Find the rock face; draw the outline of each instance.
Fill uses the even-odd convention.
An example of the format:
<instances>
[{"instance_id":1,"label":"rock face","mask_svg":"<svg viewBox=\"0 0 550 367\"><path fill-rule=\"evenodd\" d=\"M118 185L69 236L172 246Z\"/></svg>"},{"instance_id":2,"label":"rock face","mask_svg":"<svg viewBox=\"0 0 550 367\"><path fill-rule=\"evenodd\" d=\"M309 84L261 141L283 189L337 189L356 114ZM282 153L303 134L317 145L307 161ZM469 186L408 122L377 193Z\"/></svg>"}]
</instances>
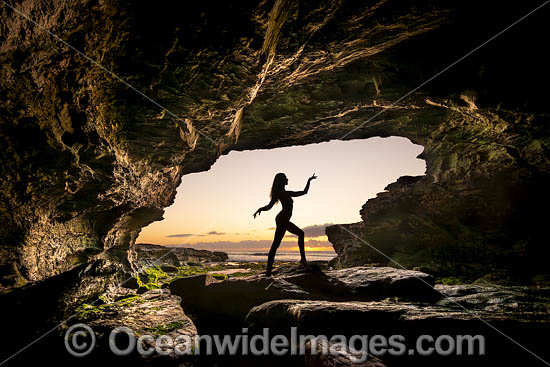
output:
<instances>
[{"instance_id":1,"label":"rock face","mask_svg":"<svg viewBox=\"0 0 550 367\"><path fill-rule=\"evenodd\" d=\"M487 285L436 285L436 290L444 295L438 302L439 305L450 306L456 306L459 304L471 310L486 312L515 313L520 314L523 319L537 318L546 313L550 313L550 290L549 286L543 287L511 286Z\"/></svg>"},{"instance_id":2,"label":"rock face","mask_svg":"<svg viewBox=\"0 0 550 367\"><path fill-rule=\"evenodd\" d=\"M97 338L96 348L93 359L98 362L109 360L111 352L108 347L110 333L116 328L122 326L129 328L138 337L149 334L153 339L144 339L143 349L155 348L154 340L163 335L170 337L175 341L177 337L186 335L192 338L198 334L193 322L180 307L181 298L173 295L166 289L154 289L140 295L119 288L108 294L114 298L99 306L84 307L78 315L71 320L71 324L83 323L92 328ZM134 359L157 360L163 357L176 358L175 353L172 347L168 348L160 348L166 354L154 353L147 357L135 354ZM122 342L118 341L121 346L125 346Z\"/></svg>"},{"instance_id":3,"label":"rock face","mask_svg":"<svg viewBox=\"0 0 550 367\"><path fill-rule=\"evenodd\" d=\"M66 351L63 347L63 341L56 330L63 322L71 320L70 316L75 316L75 305L89 301L103 293L114 284L122 282L120 264L108 262L104 260L99 260L89 264L83 264L71 270L55 276L10 290L4 294L0 294L3 327L12 332L0 336L0 342L3 346L0 352L0 359L4 361L26 345L34 342L37 338L42 337L41 342L27 353L22 353L10 363L25 363L29 357L34 364L33 356L47 356L48 352L55 356L66 355Z\"/></svg>"},{"instance_id":4,"label":"rock face","mask_svg":"<svg viewBox=\"0 0 550 367\"><path fill-rule=\"evenodd\" d=\"M124 289L118 289L111 293L113 299L98 306L99 310L89 307L92 311L86 313L86 307L77 315L77 319L72 321L84 322L98 333L108 333L113 329L122 325L131 329L138 335L149 333L153 335L162 335L163 330L166 335L178 331L182 334L191 335L196 335L197 331L192 321L185 314L180 306L181 299L173 295L166 289L156 289L150 290L143 294L137 295Z\"/></svg>"},{"instance_id":5,"label":"rock face","mask_svg":"<svg viewBox=\"0 0 550 367\"><path fill-rule=\"evenodd\" d=\"M493 5L467 0L451 4L434 1L317 1L163 2L156 7L119 1L35 0L0 7L0 150L2 165L0 179L0 283L12 287L54 276L97 259L113 260L132 270L134 242L143 226L162 218L164 208L172 203L182 175L208 169L217 157L232 150L265 149L324 141L398 135L425 146L426 177L402 179L362 207L363 224L353 226L353 232L407 265L437 264L444 270L466 271L491 264L499 268L513 259L514 271L546 273L545 217L534 214L533 206L548 207L548 119L545 95L536 87L549 85L548 56L538 42L545 29L548 6L401 101L403 96L536 6L523 1L501 9L495 18ZM329 228L327 233L339 253L339 264L345 266L375 262L375 255L359 241L353 252L342 233ZM86 59L45 32L52 32L87 55ZM40 27L19 14L32 18Z\"/></svg>"},{"instance_id":6,"label":"rock face","mask_svg":"<svg viewBox=\"0 0 550 367\"><path fill-rule=\"evenodd\" d=\"M387 367L384 363L377 358L370 355L363 355L359 352L350 349L349 346L327 341L321 341L315 344L309 341L305 345L305 367L344 367L348 366L363 367ZM331 349L334 353L330 353ZM327 349L329 353L326 353Z\"/></svg>"},{"instance_id":7,"label":"rock face","mask_svg":"<svg viewBox=\"0 0 550 367\"><path fill-rule=\"evenodd\" d=\"M419 272L386 268L378 268L356 267L338 271L324 272L317 268L305 271L299 266L282 266L273 270L273 278L267 278L262 274L217 281L210 274L189 277L173 281L169 287L172 293L182 297L182 307L189 313L197 316L197 326L201 334L220 330L220 324L229 331L238 328L251 308L266 302L279 299L313 299L339 301L358 300L381 300L388 297L396 297L406 300L433 301L441 296L433 289L433 279L427 274Z\"/></svg>"},{"instance_id":8,"label":"rock face","mask_svg":"<svg viewBox=\"0 0 550 367\"><path fill-rule=\"evenodd\" d=\"M176 266L180 266L184 263L189 262L218 262L225 261L229 258L226 253L218 251L198 250L199 249L181 247L177 248L163 246L150 244L144 244L140 243L135 245L136 256L135 265L139 267L144 267L153 265L160 265L167 264Z\"/></svg>"},{"instance_id":9,"label":"rock face","mask_svg":"<svg viewBox=\"0 0 550 367\"><path fill-rule=\"evenodd\" d=\"M411 300L426 300L434 297L434 293L432 289L434 285L434 280L431 275L417 271L404 270L388 267L353 267L349 268L327 272L328 276L338 280L343 283L356 295L364 299L370 297L379 299L386 297L398 297Z\"/></svg>"},{"instance_id":10,"label":"rock face","mask_svg":"<svg viewBox=\"0 0 550 367\"><path fill-rule=\"evenodd\" d=\"M350 338L354 335L366 336L372 338L377 335L385 338L385 353L380 346L368 350L389 365L410 365L437 366L444 365L457 366L464 365L466 360L470 366L485 366L489 363L512 365L528 359L536 362L537 358L531 356L508 338L508 336L524 345L528 345L531 351L542 358L548 358L548 351L546 345L535 334L549 331L549 324L545 312L527 313L500 310L483 311L476 309L463 309L449 306L384 302L339 302L308 300L287 300L271 301L251 309L246 320L251 333L259 332L263 328L269 328L271 334L291 335L291 327L297 327L297 335L321 335L329 339L333 336L340 335ZM478 349L466 358L462 355L443 356L432 353L429 358L420 356L416 353L415 342L420 335L430 335L435 339L442 335L479 335L485 339L485 353L481 356ZM405 353L399 354L387 353L394 346L387 341L393 335L401 335ZM328 359L321 365L353 365L348 363L338 364L338 360Z\"/></svg>"}]
</instances>

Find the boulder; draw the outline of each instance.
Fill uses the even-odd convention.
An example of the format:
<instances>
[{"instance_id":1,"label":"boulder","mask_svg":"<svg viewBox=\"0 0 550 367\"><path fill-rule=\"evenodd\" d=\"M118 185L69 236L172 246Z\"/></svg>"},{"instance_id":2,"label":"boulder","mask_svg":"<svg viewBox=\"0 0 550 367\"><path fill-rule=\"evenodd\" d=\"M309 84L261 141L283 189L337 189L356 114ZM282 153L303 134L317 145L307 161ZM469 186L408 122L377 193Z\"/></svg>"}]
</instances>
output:
<instances>
[{"instance_id":1,"label":"boulder","mask_svg":"<svg viewBox=\"0 0 550 367\"><path fill-rule=\"evenodd\" d=\"M71 322L83 322L94 329L97 335L108 334L113 329L119 326L126 326L139 335L149 334L153 336L166 335L176 336L180 333L191 335L196 335L197 331L193 322L185 313L180 305L181 299L164 289L152 289L138 295L130 293L122 293L111 302L107 302L99 306L83 307Z\"/></svg>"},{"instance_id":2,"label":"boulder","mask_svg":"<svg viewBox=\"0 0 550 367\"><path fill-rule=\"evenodd\" d=\"M353 350L344 344L338 344L334 342L326 341L315 343L308 341L305 345L305 367L385 367L386 365L378 358L371 356L366 356L367 359L363 361L364 355Z\"/></svg>"},{"instance_id":3,"label":"boulder","mask_svg":"<svg viewBox=\"0 0 550 367\"><path fill-rule=\"evenodd\" d=\"M503 365L513 365L533 356L517 345L527 346L529 350L544 359L549 357L547 345L538 335L547 333L550 329L550 323L545 312L525 314L503 310L494 311L472 310L464 308L447 306L408 303L376 302L340 302L313 300L292 300L288 299L271 301L251 309L245 320L251 334L259 334L263 328L269 328L271 334L291 335L293 326L297 328L297 335L309 335L332 338L338 334L349 339L354 335L370 338L380 334L387 342L392 335L403 336L404 353L391 353L387 350L369 351L389 365L401 365L405 362L409 365L436 366L463 366L465 362L470 366ZM483 341L485 355L480 355L481 341L477 346L472 355L461 355L445 356L432 353L429 358L417 355L416 342L421 335L430 335L435 340L441 336L476 336ZM349 354L344 353L344 360L316 358L314 362L306 356L306 361L312 365L343 366L348 365Z\"/></svg>"},{"instance_id":4,"label":"boulder","mask_svg":"<svg viewBox=\"0 0 550 367\"><path fill-rule=\"evenodd\" d=\"M429 300L440 296L434 290L434 276L418 271L407 270L390 267L373 267L359 266L340 270L326 271L328 276L341 282L355 295L357 299L380 299L388 297L397 297L410 300Z\"/></svg>"},{"instance_id":5,"label":"boulder","mask_svg":"<svg viewBox=\"0 0 550 367\"><path fill-rule=\"evenodd\" d=\"M124 288L116 288L104 295L107 301L100 305L96 304L82 306L64 329L74 324L83 323L93 330L97 339L95 350L85 362L90 362L94 361L98 363L112 357L112 353L108 345L112 330L121 326L129 328L136 336L150 335L153 339L144 339L145 344L142 348L147 349L155 348L155 340L163 335L175 340L178 336L187 335L192 338L198 334L194 323L184 312L180 305L181 299L164 289L153 289L137 295ZM177 357L172 346L167 346L160 347L164 353L155 352L148 356L142 356L135 351L125 359L123 363L136 363L136 365L151 365L147 363L157 362L165 365L174 362L165 360ZM118 338L117 345L124 346L123 336Z\"/></svg>"},{"instance_id":6,"label":"boulder","mask_svg":"<svg viewBox=\"0 0 550 367\"><path fill-rule=\"evenodd\" d=\"M310 293L283 279L259 277L230 278L223 281L216 280L211 274L202 274L179 279L172 282L169 287L170 291L182 298L182 307L189 313L196 316L196 324L201 333L206 333L212 331L239 329L245 316L252 307L274 299L283 299L287 298L304 299L309 297Z\"/></svg>"},{"instance_id":7,"label":"boulder","mask_svg":"<svg viewBox=\"0 0 550 367\"><path fill-rule=\"evenodd\" d=\"M312 264L308 270L298 265L289 264L275 268L270 279L261 273L246 277L232 278L222 281L217 280L208 274L188 277L176 280L169 285L171 292L182 297L182 306L188 312L197 316L197 326L202 333L204 329L220 329L220 323L227 327L233 322L236 328L241 324L249 310L253 307L272 300L283 299L312 299L341 301L360 300L379 300L390 297L432 300L438 293L432 288L433 280L429 275L419 272L389 268L380 268L358 267L343 270L323 272L318 266Z\"/></svg>"},{"instance_id":8,"label":"boulder","mask_svg":"<svg viewBox=\"0 0 550 367\"><path fill-rule=\"evenodd\" d=\"M385 302L363 302L357 301L339 302L320 300L274 300L252 308L246 317L246 324L253 329L268 327L283 333L288 333L291 327L295 326L304 333L331 335L341 334L346 335L372 333L378 331L388 331L394 328L400 321L433 317L440 317L449 311L449 317L471 319L475 317L459 311L453 313L448 308L420 305Z\"/></svg>"},{"instance_id":9,"label":"boulder","mask_svg":"<svg viewBox=\"0 0 550 367\"><path fill-rule=\"evenodd\" d=\"M436 304L447 306L460 305L472 310L478 310L490 312L505 312L520 313L523 315L531 315L550 314L550 287L522 286L507 286L492 284L479 285L477 284L466 284L462 285L436 285L436 290L444 295Z\"/></svg>"}]
</instances>

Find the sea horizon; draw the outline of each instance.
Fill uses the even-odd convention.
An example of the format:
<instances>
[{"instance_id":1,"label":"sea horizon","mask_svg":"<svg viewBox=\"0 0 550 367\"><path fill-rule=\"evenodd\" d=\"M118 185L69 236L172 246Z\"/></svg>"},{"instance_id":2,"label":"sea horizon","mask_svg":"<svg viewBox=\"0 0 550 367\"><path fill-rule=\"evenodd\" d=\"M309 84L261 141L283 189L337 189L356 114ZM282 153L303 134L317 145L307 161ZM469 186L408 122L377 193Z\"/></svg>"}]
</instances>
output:
<instances>
[{"instance_id":1,"label":"sea horizon","mask_svg":"<svg viewBox=\"0 0 550 367\"><path fill-rule=\"evenodd\" d=\"M235 262L267 262L268 251L265 252L256 250L254 251L222 251L228 254L228 261ZM306 250L306 257L308 261L328 261L338 256L334 251L315 251L307 252ZM297 251L278 251L275 256L275 261L300 261L300 253Z\"/></svg>"}]
</instances>

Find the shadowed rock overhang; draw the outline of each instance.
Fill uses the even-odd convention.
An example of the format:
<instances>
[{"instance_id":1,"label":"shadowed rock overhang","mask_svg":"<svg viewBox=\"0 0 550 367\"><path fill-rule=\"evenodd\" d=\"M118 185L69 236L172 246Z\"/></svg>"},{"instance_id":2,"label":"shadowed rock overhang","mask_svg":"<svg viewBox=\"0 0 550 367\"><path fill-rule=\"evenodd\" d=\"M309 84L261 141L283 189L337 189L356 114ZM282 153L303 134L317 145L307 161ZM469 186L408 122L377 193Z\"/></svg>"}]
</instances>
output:
<instances>
[{"instance_id":1,"label":"shadowed rock overhang","mask_svg":"<svg viewBox=\"0 0 550 367\"><path fill-rule=\"evenodd\" d=\"M9 287L50 277L96 260L120 263L129 271L135 254L131 249L142 227L163 217L163 209L171 204L183 174L209 169L218 156L232 150L263 149L325 141L380 136L404 136L425 147L426 177L401 179L377 198L367 201L361 212L363 223L351 225L352 231L408 266L429 265L437 271L467 271L492 264L512 271L541 273L547 256L544 216L535 214L535 207L548 208L548 112L538 85L548 86L548 57L539 43L549 11L545 7L398 104L391 105L396 100L540 4L528 1L499 7L496 15L493 4L465 1L446 3L427 1L294 1L184 2L128 3L115 1L38 1L17 3L15 7L166 108L160 108L4 5L0 9L0 140L2 148L0 252L2 286ZM336 226L326 230L339 255L338 265L385 261ZM382 109L385 113L354 130Z\"/></svg>"}]
</instances>

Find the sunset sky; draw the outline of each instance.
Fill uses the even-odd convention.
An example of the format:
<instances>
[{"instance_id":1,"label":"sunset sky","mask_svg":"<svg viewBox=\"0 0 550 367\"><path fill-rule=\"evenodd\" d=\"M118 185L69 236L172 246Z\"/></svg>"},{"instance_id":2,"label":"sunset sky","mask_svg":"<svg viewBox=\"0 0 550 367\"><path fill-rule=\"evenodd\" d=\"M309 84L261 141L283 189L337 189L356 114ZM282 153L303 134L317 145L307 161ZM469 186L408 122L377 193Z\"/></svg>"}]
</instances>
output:
<instances>
[{"instance_id":1,"label":"sunset sky","mask_svg":"<svg viewBox=\"0 0 550 367\"><path fill-rule=\"evenodd\" d=\"M306 247L308 251L333 251L324 234L324 226L328 223L351 223L361 221L359 211L363 204L399 177L405 175L421 175L425 173L425 161L416 158L422 151L424 147L412 144L407 138L392 137L345 141L333 141L322 143L267 150L233 151L219 158L209 171L185 175L178 189L175 204L165 209L164 220L152 223L142 230L137 242L170 245L184 244L190 247L226 251L267 251L273 239L276 215L281 209L280 203L254 219L253 214L258 208L268 203L270 189L276 172L284 172L290 182L285 189L295 191L303 189L309 177L314 173L319 177L312 181L308 195L295 198L292 221L306 232ZM297 250L297 238L287 232L281 246L282 251Z\"/></svg>"}]
</instances>

